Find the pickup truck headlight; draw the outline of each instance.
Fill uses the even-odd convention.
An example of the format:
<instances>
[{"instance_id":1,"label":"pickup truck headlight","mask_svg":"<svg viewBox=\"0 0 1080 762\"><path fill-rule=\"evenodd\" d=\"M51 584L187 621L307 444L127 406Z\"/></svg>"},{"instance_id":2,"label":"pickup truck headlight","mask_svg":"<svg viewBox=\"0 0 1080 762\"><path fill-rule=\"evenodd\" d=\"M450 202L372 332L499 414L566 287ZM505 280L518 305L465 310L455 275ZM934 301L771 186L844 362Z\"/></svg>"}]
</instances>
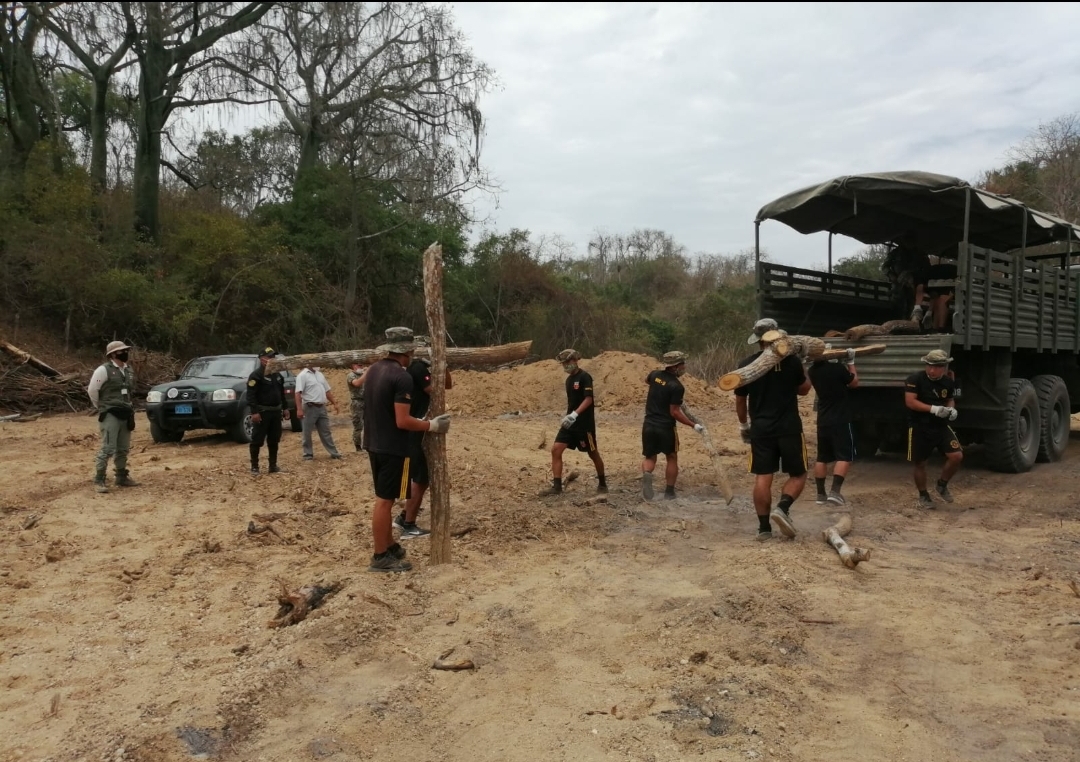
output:
<instances>
[{"instance_id":1,"label":"pickup truck headlight","mask_svg":"<svg viewBox=\"0 0 1080 762\"><path fill-rule=\"evenodd\" d=\"M236 399L236 392L232 389L217 389L212 394L212 401L231 401Z\"/></svg>"},{"instance_id":2,"label":"pickup truck headlight","mask_svg":"<svg viewBox=\"0 0 1080 762\"><path fill-rule=\"evenodd\" d=\"M152 391L147 392L146 403L158 403L162 402L163 397L163 393L160 391Z\"/></svg>"}]
</instances>

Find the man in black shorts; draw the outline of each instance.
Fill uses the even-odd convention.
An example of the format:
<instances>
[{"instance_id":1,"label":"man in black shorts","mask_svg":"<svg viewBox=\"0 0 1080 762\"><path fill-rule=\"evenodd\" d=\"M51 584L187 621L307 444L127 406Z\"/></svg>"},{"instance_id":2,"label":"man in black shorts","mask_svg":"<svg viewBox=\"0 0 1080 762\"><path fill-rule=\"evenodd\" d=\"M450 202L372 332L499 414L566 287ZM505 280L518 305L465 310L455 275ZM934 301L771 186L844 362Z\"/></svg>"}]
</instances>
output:
<instances>
[{"instance_id":1,"label":"man in black shorts","mask_svg":"<svg viewBox=\"0 0 1080 762\"><path fill-rule=\"evenodd\" d=\"M858 381L854 349L848 349L844 363L840 364L837 360L820 360L812 364L808 372L809 377L816 394L818 451L814 469L814 474L817 490L817 504L823 505L827 502L842 506L846 502L841 493L841 489L855 455L855 445L852 430L848 390L858 387ZM825 485L829 463L834 463L832 489L826 494Z\"/></svg>"},{"instance_id":2,"label":"man in black shorts","mask_svg":"<svg viewBox=\"0 0 1080 762\"><path fill-rule=\"evenodd\" d=\"M597 448L593 381L591 375L579 367L580 353L573 349L565 349L555 357L567 375L565 386L567 398L567 413L562 422L551 449L552 469L553 478L552 485L542 491L540 495L556 495L562 493L563 452L568 448L585 452L593 462L597 473L599 493L607 493L604 463Z\"/></svg>"},{"instance_id":3,"label":"man in black shorts","mask_svg":"<svg viewBox=\"0 0 1080 762\"><path fill-rule=\"evenodd\" d=\"M805 486L807 471L805 443L798 407L798 396L805 396L812 387L800 360L792 354L781 360L773 369L751 383L736 389L736 410L743 439L749 443L751 448L749 471L755 475L753 499L759 521L758 540L764 541L772 538L771 519L785 536L793 538L796 532L790 517L790 508ZM744 367L756 359L767 346L760 339L766 332L777 329L777 323L769 318L757 321L747 344L759 344L759 351L741 361L738 367ZM788 476L776 509L770 511L774 473L782 469Z\"/></svg>"},{"instance_id":4,"label":"man in black shorts","mask_svg":"<svg viewBox=\"0 0 1080 762\"><path fill-rule=\"evenodd\" d=\"M429 535L430 532L417 526L416 521L421 509L421 504L429 483L429 476L427 460L423 448L424 432L410 431L409 464L410 494L404 508L394 519L394 523L400 530L400 538L404 540ZM429 357L413 358L407 370L413 381L413 391L410 414L413 418L424 419L428 413L432 383ZM448 367L445 374L445 389L452 389L452 378ZM416 337L415 342L417 346L429 346L431 342L425 337Z\"/></svg>"},{"instance_id":5,"label":"man in black shorts","mask_svg":"<svg viewBox=\"0 0 1080 762\"><path fill-rule=\"evenodd\" d=\"M373 364L365 375L364 449L368 452L376 497L372 518L374 552L369 571L398 572L411 570L411 564L403 559L406 553L399 543L394 542L391 515L394 502L408 498L409 472L409 432L447 433L451 416L443 415L429 421L418 419L410 415L413 392L413 381L406 368L416 347L411 329L396 326L386 330L387 343L377 348L389 356Z\"/></svg>"},{"instance_id":6,"label":"man in black shorts","mask_svg":"<svg viewBox=\"0 0 1080 762\"><path fill-rule=\"evenodd\" d=\"M914 464L913 475L919 493L918 506L933 509L934 503L927 489L926 460L936 448L945 456L945 462L935 489L945 502L954 502L947 483L960 468L963 456L957 435L948 424L958 418L958 412L955 407L955 382L946 373L948 363L952 360L944 350L931 350L923 359L925 370L907 377L905 384L905 404L909 411L908 460Z\"/></svg>"},{"instance_id":7,"label":"man in black shorts","mask_svg":"<svg viewBox=\"0 0 1080 762\"><path fill-rule=\"evenodd\" d=\"M704 432L704 426L691 420L682 409L685 390L678 378L685 372L686 353L672 350L662 356L663 370L652 371L645 380L648 390L642 434L643 459L642 464L642 494L648 500L653 499L653 474L658 454L665 454L665 499L675 499L675 486L679 470L677 456L679 444L676 428L677 421L691 427L699 434Z\"/></svg>"}]
</instances>

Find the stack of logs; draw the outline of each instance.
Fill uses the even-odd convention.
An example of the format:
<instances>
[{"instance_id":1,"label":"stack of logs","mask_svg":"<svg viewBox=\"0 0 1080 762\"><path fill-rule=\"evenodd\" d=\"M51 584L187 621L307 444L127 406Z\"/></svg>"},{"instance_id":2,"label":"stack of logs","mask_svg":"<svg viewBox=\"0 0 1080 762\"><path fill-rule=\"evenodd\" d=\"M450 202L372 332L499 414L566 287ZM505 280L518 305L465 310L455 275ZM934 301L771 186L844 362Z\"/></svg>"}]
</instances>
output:
<instances>
[{"instance_id":1,"label":"stack of logs","mask_svg":"<svg viewBox=\"0 0 1080 762\"><path fill-rule=\"evenodd\" d=\"M724 375L719 381L719 387L727 392L753 382L774 368L780 361L789 356L794 356L804 360L837 359L846 357L847 349L829 349L824 340L816 337L794 335L790 336L781 330L767 332L760 338L767 346L753 362ZM882 353L888 346L884 344L871 344L853 349L856 355L868 355Z\"/></svg>"}]
</instances>

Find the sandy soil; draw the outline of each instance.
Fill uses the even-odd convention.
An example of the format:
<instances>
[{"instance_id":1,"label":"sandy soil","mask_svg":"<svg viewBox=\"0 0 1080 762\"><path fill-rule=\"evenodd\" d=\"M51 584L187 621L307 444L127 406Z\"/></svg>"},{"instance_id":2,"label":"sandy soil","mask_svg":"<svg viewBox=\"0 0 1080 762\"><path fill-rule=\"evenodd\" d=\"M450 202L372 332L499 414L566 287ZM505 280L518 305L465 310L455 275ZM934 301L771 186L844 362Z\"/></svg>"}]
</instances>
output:
<instances>
[{"instance_id":1,"label":"sandy soil","mask_svg":"<svg viewBox=\"0 0 1080 762\"><path fill-rule=\"evenodd\" d=\"M684 428L679 499L645 503L638 492L640 410L632 392L601 406L599 439L613 489L606 503L585 504L594 493L591 464L577 452L568 461L583 474L560 499L535 497L549 476L546 451L560 416L514 400L515 380L489 375L460 385L450 408L485 411L457 417L450 435L454 528L476 527L454 542L454 563L429 568L425 539L406 545L417 570L404 575L368 574L371 486L363 455L301 463L298 434L285 433L281 475L250 477L246 449L215 434L189 436L179 445L152 445L144 417L137 428L130 469L143 486L97 496L89 483L96 443L96 420L71 414L0 427L4 479L0 480L0 588L6 613L0 625L0 760L434 760L747 760L1075 760L1080 741L1080 600L1067 583L1080 575L1080 527L1075 496L1080 492L1080 440L1072 442L1066 460L1013 477L988 472L975 448L954 484L956 504L917 511L907 466L895 455L858 464L845 488L854 525L851 543L874 549L872 560L848 571L819 534L838 514L813 503L812 488L794 507L799 537L759 544L730 398L693 387L689 398L722 443L738 498L728 507L719 499L710 463L695 436ZM321 581L344 583L307 621L271 630L280 583L292 588ZM451 648L477 666L466 672L433 671L432 660ZM244 530L257 514L278 532L252 536ZM338 445L349 444L348 416L333 418ZM484 407L467 400L488 389L506 396ZM547 370L555 406L560 405L561 374Z\"/></svg>"}]
</instances>

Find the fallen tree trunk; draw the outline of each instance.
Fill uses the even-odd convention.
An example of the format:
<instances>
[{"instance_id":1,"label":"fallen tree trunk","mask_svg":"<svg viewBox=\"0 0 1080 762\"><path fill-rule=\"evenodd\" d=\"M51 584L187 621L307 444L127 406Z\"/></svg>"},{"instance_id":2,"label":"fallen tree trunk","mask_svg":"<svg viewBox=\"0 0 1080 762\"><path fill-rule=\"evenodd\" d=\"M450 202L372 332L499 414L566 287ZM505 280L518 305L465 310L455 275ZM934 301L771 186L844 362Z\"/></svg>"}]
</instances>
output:
<instances>
[{"instance_id":1,"label":"fallen tree trunk","mask_svg":"<svg viewBox=\"0 0 1080 762\"><path fill-rule=\"evenodd\" d=\"M441 245L434 243L423 254L423 272L425 308L431 340L431 375L432 381L428 416L432 419L444 413L446 397L445 381L448 351L445 344L445 320L443 296L443 254ZM423 437L423 448L428 464L430 484L431 530L431 543L429 561L431 565L451 562L450 507L450 482L446 454L446 435L429 433ZM525 342L523 357L531 342Z\"/></svg>"},{"instance_id":2,"label":"fallen tree trunk","mask_svg":"<svg viewBox=\"0 0 1080 762\"><path fill-rule=\"evenodd\" d=\"M852 526L850 517L845 515L834 525L823 531L823 539L835 549L845 567L854 569L860 562L869 560L871 553L870 549L850 548L843 538L850 533Z\"/></svg>"},{"instance_id":3,"label":"fallen tree trunk","mask_svg":"<svg viewBox=\"0 0 1080 762\"><path fill-rule=\"evenodd\" d=\"M281 582L281 593L278 598L280 606L275 618L267 623L268 627L274 628L292 625L304 620L312 610L319 607L325 598L339 591L342 587L342 583L335 583L325 586L318 584L303 587L294 592L289 592L285 584Z\"/></svg>"},{"instance_id":4,"label":"fallen tree trunk","mask_svg":"<svg viewBox=\"0 0 1080 762\"><path fill-rule=\"evenodd\" d=\"M0 340L0 349L7 354L21 363L31 366L46 376L51 377L61 376L60 372L29 353L5 341Z\"/></svg>"},{"instance_id":5,"label":"fallen tree trunk","mask_svg":"<svg viewBox=\"0 0 1080 762\"><path fill-rule=\"evenodd\" d=\"M361 349L335 352L315 353L276 357L268 364L267 372L274 372L305 367L340 368L349 368L354 362L369 365L385 357L387 353L374 349ZM531 348L532 340L488 347L454 347L446 348L446 364L451 367L472 365L494 367L520 361L527 357ZM421 347L414 352L414 358L431 357L431 348ZM442 340L445 346L445 334ZM432 336L433 344L436 337Z\"/></svg>"}]
</instances>

